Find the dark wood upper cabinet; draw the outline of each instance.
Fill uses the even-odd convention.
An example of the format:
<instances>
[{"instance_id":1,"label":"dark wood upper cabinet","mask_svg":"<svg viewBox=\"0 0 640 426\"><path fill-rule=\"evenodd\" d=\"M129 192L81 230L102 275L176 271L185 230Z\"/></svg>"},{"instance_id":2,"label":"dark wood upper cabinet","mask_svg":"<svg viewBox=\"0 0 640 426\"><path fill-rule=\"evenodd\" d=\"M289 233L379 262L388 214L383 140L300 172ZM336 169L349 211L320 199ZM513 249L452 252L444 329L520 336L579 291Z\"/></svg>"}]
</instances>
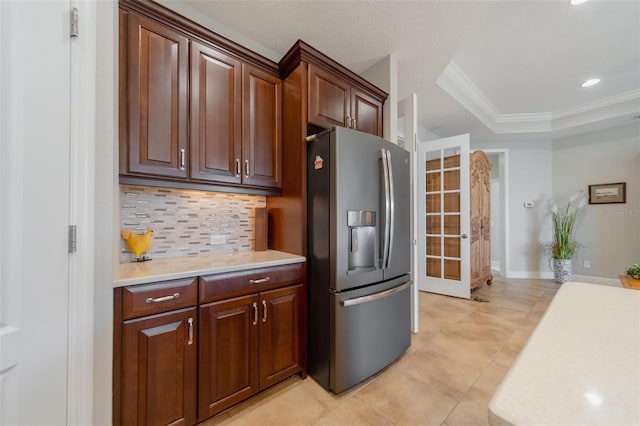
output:
<instances>
[{"instance_id":1,"label":"dark wood upper cabinet","mask_svg":"<svg viewBox=\"0 0 640 426\"><path fill-rule=\"evenodd\" d=\"M351 90L351 107L352 127L367 133L382 136L383 128L382 118L383 103L364 91L354 87Z\"/></svg>"},{"instance_id":2,"label":"dark wood upper cabinet","mask_svg":"<svg viewBox=\"0 0 640 426\"><path fill-rule=\"evenodd\" d=\"M347 119L350 113L350 87L347 82L342 79L336 77L336 75L310 63L309 68L309 122L318 126L325 127L339 126L348 127Z\"/></svg>"},{"instance_id":3,"label":"dark wood upper cabinet","mask_svg":"<svg viewBox=\"0 0 640 426\"><path fill-rule=\"evenodd\" d=\"M187 138L188 86L188 51L189 41L186 36L154 21L137 14L131 13L127 16L128 26L126 44L126 64L125 77L127 84L128 130L126 134L126 141L121 141L122 155L126 155L127 172L182 178L187 178L186 154L188 142Z\"/></svg>"},{"instance_id":4,"label":"dark wood upper cabinet","mask_svg":"<svg viewBox=\"0 0 640 426\"><path fill-rule=\"evenodd\" d=\"M282 181L282 137L282 83L280 79L259 69L245 64L243 68L243 138L242 161L244 170L243 183L252 185L275 188L280 188Z\"/></svg>"},{"instance_id":5,"label":"dark wood upper cabinet","mask_svg":"<svg viewBox=\"0 0 640 426\"><path fill-rule=\"evenodd\" d=\"M241 183L240 162L242 144L241 135L241 104L242 62L213 48L193 41L191 47L191 94L190 129L191 151L190 178L225 183Z\"/></svg>"},{"instance_id":6,"label":"dark wood upper cabinet","mask_svg":"<svg viewBox=\"0 0 640 426\"><path fill-rule=\"evenodd\" d=\"M308 162L305 138L309 135L333 126L351 127L383 137L383 107L387 93L299 39L280 62L280 75L283 82L283 132L282 141L284 154L282 158L283 180L280 196L269 196L266 201L269 212L269 248L302 255L307 252L307 213L306 182Z\"/></svg>"},{"instance_id":7,"label":"dark wood upper cabinet","mask_svg":"<svg viewBox=\"0 0 640 426\"><path fill-rule=\"evenodd\" d=\"M282 85L277 64L204 28L166 8L149 0L120 0L120 182L197 189L278 194L282 180L281 138L282 126Z\"/></svg>"},{"instance_id":8,"label":"dark wood upper cabinet","mask_svg":"<svg viewBox=\"0 0 640 426\"><path fill-rule=\"evenodd\" d=\"M323 128L339 126L352 128L376 135L382 136L382 112L384 100L370 92L364 90L349 82L337 72L324 68L313 63L309 63L308 68L309 89L308 100L308 123Z\"/></svg>"}]
</instances>

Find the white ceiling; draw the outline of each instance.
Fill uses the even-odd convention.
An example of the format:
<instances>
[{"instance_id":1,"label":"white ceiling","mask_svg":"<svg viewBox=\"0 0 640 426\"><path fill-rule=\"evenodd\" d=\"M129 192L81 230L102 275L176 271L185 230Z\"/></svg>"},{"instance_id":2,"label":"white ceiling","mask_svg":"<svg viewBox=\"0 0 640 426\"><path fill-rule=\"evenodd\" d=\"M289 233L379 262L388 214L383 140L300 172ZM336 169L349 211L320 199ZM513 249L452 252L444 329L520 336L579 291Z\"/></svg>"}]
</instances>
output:
<instances>
[{"instance_id":1,"label":"white ceiling","mask_svg":"<svg viewBox=\"0 0 640 426\"><path fill-rule=\"evenodd\" d=\"M206 15L216 22L251 39L270 50L272 59L279 60L297 39L301 39L358 73L390 54L398 60L398 100L417 92L419 103L419 125L443 137L468 132L477 140L503 138L551 138L628 122L640 114L640 1L593 0L578 6L570 6L568 0L536 1L266 1L219 1L181 0L184 4ZM603 79L599 85L587 89L579 88L580 83L593 76Z\"/></svg>"}]
</instances>

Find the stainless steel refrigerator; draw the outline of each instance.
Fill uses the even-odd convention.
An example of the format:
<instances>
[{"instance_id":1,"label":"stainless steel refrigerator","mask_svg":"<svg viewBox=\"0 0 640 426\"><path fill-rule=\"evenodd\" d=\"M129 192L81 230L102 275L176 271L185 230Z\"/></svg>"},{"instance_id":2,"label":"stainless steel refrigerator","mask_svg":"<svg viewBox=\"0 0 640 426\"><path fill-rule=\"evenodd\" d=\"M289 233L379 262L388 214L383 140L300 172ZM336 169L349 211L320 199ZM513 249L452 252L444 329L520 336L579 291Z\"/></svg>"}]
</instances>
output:
<instances>
[{"instance_id":1,"label":"stainless steel refrigerator","mask_svg":"<svg viewBox=\"0 0 640 426\"><path fill-rule=\"evenodd\" d=\"M379 137L347 128L336 127L316 135L316 140L308 144L307 214L308 218L308 370L310 375L326 389L339 393L368 378L394 361L410 346L410 209L409 154L406 150Z\"/></svg>"}]
</instances>

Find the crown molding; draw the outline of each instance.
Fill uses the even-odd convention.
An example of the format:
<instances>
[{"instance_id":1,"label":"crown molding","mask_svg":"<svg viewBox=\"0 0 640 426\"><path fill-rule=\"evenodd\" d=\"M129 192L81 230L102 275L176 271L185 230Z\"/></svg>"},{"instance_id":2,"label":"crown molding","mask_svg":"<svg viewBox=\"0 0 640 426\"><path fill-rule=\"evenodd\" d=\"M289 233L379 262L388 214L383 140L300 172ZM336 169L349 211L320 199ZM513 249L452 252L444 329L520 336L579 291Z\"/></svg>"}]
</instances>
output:
<instances>
[{"instance_id":1,"label":"crown molding","mask_svg":"<svg viewBox=\"0 0 640 426\"><path fill-rule=\"evenodd\" d=\"M506 114L500 113L493 104L477 87L473 82L459 67L455 62L450 61L437 80L437 84L492 131L497 134L518 133L542 133L556 131L617 118L633 114L640 113L640 89L626 92L589 103L553 112Z\"/></svg>"}]
</instances>

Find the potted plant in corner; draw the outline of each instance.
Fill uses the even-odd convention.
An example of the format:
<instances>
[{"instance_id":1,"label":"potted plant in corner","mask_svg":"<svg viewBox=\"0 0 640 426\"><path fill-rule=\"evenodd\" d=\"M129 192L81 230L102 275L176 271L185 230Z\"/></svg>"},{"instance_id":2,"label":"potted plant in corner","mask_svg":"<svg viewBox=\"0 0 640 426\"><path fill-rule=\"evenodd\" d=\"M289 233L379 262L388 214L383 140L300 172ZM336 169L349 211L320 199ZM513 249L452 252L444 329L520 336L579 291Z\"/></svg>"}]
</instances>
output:
<instances>
[{"instance_id":1,"label":"potted plant in corner","mask_svg":"<svg viewBox=\"0 0 640 426\"><path fill-rule=\"evenodd\" d=\"M625 272L627 279L628 284L631 288L640 289L640 264L634 264L628 268Z\"/></svg>"},{"instance_id":2,"label":"potted plant in corner","mask_svg":"<svg viewBox=\"0 0 640 426\"><path fill-rule=\"evenodd\" d=\"M572 272L572 260L580 245L573 237L573 233L577 212L586 205L587 200L586 193L580 190L572 195L565 209L561 210L555 201L551 200L549 210L551 214L553 227L553 241L550 246L551 256L553 260L554 280L557 283L563 283L571 280Z\"/></svg>"}]
</instances>

